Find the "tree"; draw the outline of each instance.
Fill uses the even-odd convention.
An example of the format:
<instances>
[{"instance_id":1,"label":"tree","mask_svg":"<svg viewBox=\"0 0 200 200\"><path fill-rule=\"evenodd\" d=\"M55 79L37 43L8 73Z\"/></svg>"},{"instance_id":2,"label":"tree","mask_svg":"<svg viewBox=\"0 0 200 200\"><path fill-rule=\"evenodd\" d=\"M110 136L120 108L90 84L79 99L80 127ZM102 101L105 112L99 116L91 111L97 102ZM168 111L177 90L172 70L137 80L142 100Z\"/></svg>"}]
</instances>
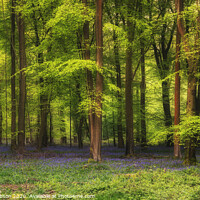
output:
<instances>
[{"instance_id":1,"label":"tree","mask_svg":"<svg viewBox=\"0 0 200 200\"><path fill-rule=\"evenodd\" d=\"M15 51L15 13L14 8L15 2L13 1L12 0L11 18L11 58L12 62L11 67L11 100L12 106L11 110L12 114L11 125L11 134L12 132L11 139L11 148L13 151L16 147L16 103L15 86Z\"/></svg>"},{"instance_id":2,"label":"tree","mask_svg":"<svg viewBox=\"0 0 200 200\"><path fill-rule=\"evenodd\" d=\"M18 115L18 152L22 154L24 150L25 142L25 109L26 91L26 80L25 76L26 60L25 33L25 24L23 16L21 12L19 12L18 15L18 23L19 41L19 50L20 66L19 89L19 96ZM23 3L21 2L20 2L18 3Z\"/></svg>"},{"instance_id":3,"label":"tree","mask_svg":"<svg viewBox=\"0 0 200 200\"><path fill-rule=\"evenodd\" d=\"M183 46L185 53L187 61L188 68L187 73L188 71L188 77L187 98L187 104L186 113L188 117L193 116L196 114L196 81L197 83L196 77L197 69L197 65L199 62L199 49L200 49L197 41L199 37L195 37L195 39L194 52L191 51L191 46L193 45L189 42L189 38L187 33L186 35L186 30L184 24L182 13L181 11L184 10L184 4L182 0L177 0L177 6L178 16L180 16L178 19L177 24L179 33L180 33L183 44ZM196 137L189 137L186 139L185 154L185 158L184 163L187 165L191 165L196 164L196 150L195 152L196 146ZM198 34L198 29L200 17L199 13L198 11L197 23L196 21L197 27L197 36ZM196 1L197 5L197 9L198 7L198 1ZM196 52L198 53L193 53Z\"/></svg>"},{"instance_id":4,"label":"tree","mask_svg":"<svg viewBox=\"0 0 200 200\"><path fill-rule=\"evenodd\" d=\"M117 120L117 124L118 142L118 146L119 148L123 148L124 146L124 142L122 128L122 96L121 91L122 87L121 80L121 70L119 50L119 45L117 39L118 39L115 30L114 31L113 35L114 45L115 63L116 67L117 77L117 86L120 90L117 95L118 95L118 109ZM115 0L115 6L116 10L115 23L116 26L119 26L119 14L117 10L119 6L119 1L117 0Z\"/></svg>"},{"instance_id":5,"label":"tree","mask_svg":"<svg viewBox=\"0 0 200 200\"><path fill-rule=\"evenodd\" d=\"M141 119L141 142L142 146L145 146L146 144L146 119L145 114L146 114L145 97L145 91L146 87L145 74L145 51L144 46L145 48L144 39L145 38L141 38L140 42L141 48L141 73L142 81L141 79L140 99L141 97L140 102L141 109L140 107ZM143 8L143 3L141 0L139 8L140 14L140 19L142 19L143 13L142 6ZM141 36L143 32L143 30L142 29L141 32Z\"/></svg>"},{"instance_id":6,"label":"tree","mask_svg":"<svg viewBox=\"0 0 200 200\"><path fill-rule=\"evenodd\" d=\"M180 51L181 39L181 35L180 35L178 27L177 26L176 39L176 52L175 69L175 105L174 120L174 124L175 126L179 124L180 122L180 78L179 74L180 68ZM174 137L174 156L175 158L179 158L181 157L180 144L179 137L177 133L178 130L175 130ZM178 21L181 16L180 15L183 10L183 5L179 5L179 10L177 10L178 17L177 15L177 23L178 25ZM176 8L177 6L177 1L176 3Z\"/></svg>"},{"instance_id":7,"label":"tree","mask_svg":"<svg viewBox=\"0 0 200 200\"><path fill-rule=\"evenodd\" d=\"M103 38L102 25L103 5L103 0L96 0L96 27L96 61L98 68L97 74L96 77L96 103L95 112L94 131L93 136L91 136L92 140L93 149L92 150L93 159L96 161L101 161L101 144L102 124L102 101L103 81L102 69L103 65Z\"/></svg>"},{"instance_id":8,"label":"tree","mask_svg":"<svg viewBox=\"0 0 200 200\"><path fill-rule=\"evenodd\" d=\"M89 123L90 141L90 156L93 157L92 153L93 145L94 127L94 117L95 119L94 110L93 102L94 100L94 92L93 79L91 70L87 69L87 89L90 102L89 107L89 111L88 115ZM84 24L83 31L84 41L84 45L83 58L86 60L90 60L90 51L89 30L89 21L86 20ZM84 5L86 9L86 11L85 15L87 15L88 0L83 0Z\"/></svg>"},{"instance_id":9,"label":"tree","mask_svg":"<svg viewBox=\"0 0 200 200\"><path fill-rule=\"evenodd\" d=\"M11 150L15 150L16 148L16 102L15 85L15 77L16 69L15 58L16 60L15 51L15 0L12 0L11 15L11 105L12 103L11 111L12 115L11 113Z\"/></svg>"},{"instance_id":10,"label":"tree","mask_svg":"<svg viewBox=\"0 0 200 200\"><path fill-rule=\"evenodd\" d=\"M126 73L125 92L125 99L126 119L126 155L133 155L134 153L134 147L133 128L133 100L132 83L133 79L132 64L132 57L133 55L132 44L134 37L134 25L131 19L132 15L133 7L134 3L130 0L129 0L127 6L128 11L127 22L127 28L128 42L126 52Z\"/></svg>"}]
</instances>

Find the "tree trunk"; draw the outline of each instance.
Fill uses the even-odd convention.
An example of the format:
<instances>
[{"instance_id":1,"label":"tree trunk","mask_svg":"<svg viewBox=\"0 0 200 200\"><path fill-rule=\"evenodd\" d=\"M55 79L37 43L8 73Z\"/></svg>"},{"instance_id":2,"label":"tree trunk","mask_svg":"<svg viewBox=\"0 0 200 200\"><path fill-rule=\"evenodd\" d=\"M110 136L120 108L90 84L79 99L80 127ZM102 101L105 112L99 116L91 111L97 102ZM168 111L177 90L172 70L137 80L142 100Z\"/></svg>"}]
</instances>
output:
<instances>
[{"instance_id":1,"label":"tree trunk","mask_svg":"<svg viewBox=\"0 0 200 200\"><path fill-rule=\"evenodd\" d=\"M197 63L199 62L195 62L196 57L195 59L192 55L191 57L191 52L190 47L187 36L183 21L181 17L179 17L177 22L178 30L181 36L181 38L183 42L183 46L187 57L188 69L188 80L187 99L187 106L186 111L188 116L192 116L196 114L196 79L195 75L197 71ZM185 153L185 157L184 161L185 165L192 165L196 164L196 154L195 150L196 144L196 138L188 137L186 140ZM184 5L182 0L178 0L176 1L178 16L179 16L184 9L183 10ZM199 25L199 19L198 17L197 22ZM199 51L199 49L196 50Z\"/></svg>"},{"instance_id":2,"label":"tree trunk","mask_svg":"<svg viewBox=\"0 0 200 200\"><path fill-rule=\"evenodd\" d=\"M113 34L114 45L114 49L115 61L117 76L117 87L121 90L117 92L118 104L117 113L117 124L118 142L118 148L124 148L124 142L122 128L122 104L121 87L122 89L121 82L121 67L119 57L119 48L117 40L117 36L115 32L115 30ZM116 15L116 21L115 25L118 26L118 12Z\"/></svg>"},{"instance_id":3,"label":"tree trunk","mask_svg":"<svg viewBox=\"0 0 200 200\"><path fill-rule=\"evenodd\" d=\"M137 103L136 105L135 112L137 115L134 116L136 116L135 131L136 129L135 136L136 143L141 144L141 118L140 111L141 113L140 102L139 87L138 85L136 88L136 99L135 99Z\"/></svg>"},{"instance_id":4,"label":"tree trunk","mask_svg":"<svg viewBox=\"0 0 200 200\"><path fill-rule=\"evenodd\" d=\"M46 147L48 145L48 141L47 124L48 107L48 100L45 94L40 94L40 107L41 111L40 118L40 123L39 140L39 149L43 148L41 147ZM43 80L41 80L42 78L40 79L40 83L43 83Z\"/></svg>"},{"instance_id":5,"label":"tree trunk","mask_svg":"<svg viewBox=\"0 0 200 200\"><path fill-rule=\"evenodd\" d=\"M83 148L83 126L84 118L82 115L79 121L77 133L78 137L78 146L80 149Z\"/></svg>"},{"instance_id":6,"label":"tree trunk","mask_svg":"<svg viewBox=\"0 0 200 200\"><path fill-rule=\"evenodd\" d=\"M19 107L18 114L18 150L20 154L23 154L25 145L25 109L26 91L26 82L25 73L24 69L26 68L26 61L25 42L25 35L24 24L24 20L21 13L19 13L18 16L18 22L19 40L19 50L20 64L20 68L19 87L19 102L18 109Z\"/></svg>"},{"instance_id":7,"label":"tree trunk","mask_svg":"<svg viewBox=\"0 0 200 200\"><path fill-rule=\"evenodd\" d=\"M30 138L30 144L33 144L33 138L31 125L31 121L30 114L28 106L28 103L27 105L27 122L29 126Z\"/></svg>"},{"instance_id":8,"label":"tree trunk","mask_svg":"<svg viewBox=\"0 0 200 200\"><path fill-rule=\"evenodd\" d=\"M87 86L88 94L90 101L88 117L89 121L89 125L90 143L90 156L92 159L93 155L92 151L93 149L93 144L94 126L94 121L95 119L93 103L94 99L94 95L93 92L94 92L92 72L88 69L87 70ZM84 38L84 47L85 49L83 54L84 54L83 56L85 60L90 60L90 52L89 35L89 23L87 20L84 24L83 30ZM88 4L87 0L83 0L83 2L86 8L87 8Z\"/></svg>"},{"instance_id":9,"label":"tree trunk","mask_svg":"<svg viewBox=\"0 0 200 200\"><path fill-rule=\"evenodd\" d=\"M71 103L72 105L71 100L71 89L70 91L70 149L72 146L72 106Z\"/></svg>"},{"instance_id":10,"label":"tree trunk","mask_svg":"<svg viewBox=\"0 0 200 200\"><path fill-rule=\"evenodd\" d=\"M16 59L15 52L15 0L12 0L11 17L11 149L12 151L16 150L17 143L16 140L16 102L15 85L15 78L16 68L15 57Z\"/></svg>"},{"instance_id":11,"label":"tree trunk","mask_svg":"<svg viewBox=\"0 0 200 200\"><path fill-rule=\"evenodd\" d=\"M47 125L48 107L48 97L46 93L47 92L42 92L44 93L40 94L40 122L39 139L38 148L41 149L42 147L46 147L48 144L48 140ZM37 20L35 12L33 18L34 24L34 28L36 40L35 44L37 48L40 44L40 40L39 36ZM41 64L43 63L43 53L38 53L38 63ZM42 91L44 87L44 80L41 76L40 81L40 85Z\"/></svg>"},{"instance_id":12,"label":"tree trunk","mask_svg":"<svg viewBox=\"0 0 200 200\"><path fill-rule=\"evenodd\" d=\"M53 143L53 119L52 110L50 106L50 102L49 104L49 122L50 126L49 130L50 128L49 133L49 140L50 138L49 142L51 146Z\"/></svg>"},{"instance_id":13,"label":"tree trunk","mask_svg":"<svg viewBox=\"0 0 200 200\"><path fill-rule=\"evenodd\" d=\"M64 107L61 107L60 114L60 130L61 138L65 138L63 142L66 144L67 143L65 143L67 139L66 136L66 131L65 122L64 115L63 111Z\"/></svg>"},{"instance_id":14,"label":"tree trunk","mask_svg":"<svg viewBox=\"0 0 200 200\"><path fill-rule=\"evenodd\" d=\"M181 36L179 32L178 28L177 26L176 41L176 52L175 69L175 103L175 107L174 120L174 124L175 126L179 124L180 122L180 78L179 74L180 66L180 62L179 60L180 54ZM178 133L177 135L178 130L176 128L174 135L174 157L177 158L181 158L181 154L180 143ZM180 17L179 15L178 17Z\"/></svg>"},{"instance_id":15,"label":"tree trunk","mask_svg":"<svg viewBox=\"0 0 200 200\"><path fill-rule=\"evenodd\" d=\"M198 79L198 88L197 86L198 89L196 103L196 113L199 117L200 113L200 79ZM200 68L199 71L200 73Z\"/></svg>"},{"instance_id":16,"label":"tree trunk","mask_svg":"<svg viewBox=\"0 0 200 200\"><path fill-rule=\"evenodd\" d=\"M3 124L2 110L2 106L0 101L0 146L2 143L2 137L3 129L2 122ZM0 85L0 87L1 87L1 86Z\"/></svg>"},{"instance_id":17,"label":"tree trunk","mask_svg":"<svg viewBox=\"0 0 200 200\"><path fill-rule=\"evenodd\" d=\"M116 147L116 143L115 132L115 119L114 110L113 113L113 146Z\"/></svg>"},{"instance_id":18,"label":"tree trunk","mask_svg":"<svg viewBox=\"0 0 200 200\"><path fill-rule=\"evenodd\" d=\"M126 72L125 91L125 98L126 118L126 155L133 155L134 153L134 147L133 128L133 101L132 82L133 78L132 71L132 58L133 52L132 48L133 36L133 25L131 21L129 19L130 16L128 16L127 22L128 40L128 44L126 52ZM129 11L129 15L130 15L131 11L130 10L133 1L129 0L128 7Z\"/></svg>"},{"instance_id":19,"label":"tree trunk","mask_svg":"<svg viewBox=\"0 0 200 200\"><path fill-rule=\"evenodd\" d=\"M141 123L141 146L146 146L146 120L145 116L146 112L145 101L145 92L146 88L145 75L145 53L144 46L145 48L144 42L142 37L140 41L141 49L141 75L142 79L141 81L140 98L140 105ZM142 20L143 14L143 4L141 0L140 4L139 9L140 20ZM141 35L143 34L143 30L141 30Z\"/></svg>"},{"instance_id":20,"label":"tree trunk","mask_svg":"<svg viewBox=\"0 0 200 200\"><path fill-rule=\"evenodd\" d=\"M196 102L195 104L196 96L196 81L195 72L195 68L192 64L192 67L189 63L188 85L187 94L187 115L190 116L195 115L196 111ZM186 139L185 154L184 164L187 165L195 165L197 161L196 158L196 138L190 137Z\"/></svg>"},{"instance_id":21,"label":"tree trunk","mask_svg":"<svg viewBox=\"0 0 200 200\"><path fill-rule=\"evenodd\" d=\"M96 161L101 161L101 145L102 125L102 102L103 82L103 74L98 71L97 70L96 81L96 103L95 114L94 133L94 135L90 137L93 138L93 143L92 141L93 147L92 151L93 159ZM102 28L103 0L96 0L96 49L96 62L99 69L100 70L102 70L103 64L103 35Z\"/></svg>"},{"instance_id":22,"label":"tree trunk","mask_svg":"<svg viewBox=\"0 0 200 200\"><path fill-rule=\"evenodd\" d=\"M168 129L172 124L172 120L170 108L170 102L168 80L162 82L162 99L164 112L165 120L165 125ZM167 146L171 146L172 144L172 135L170 132L167 137Z\"/></svg>"}]
</instances>

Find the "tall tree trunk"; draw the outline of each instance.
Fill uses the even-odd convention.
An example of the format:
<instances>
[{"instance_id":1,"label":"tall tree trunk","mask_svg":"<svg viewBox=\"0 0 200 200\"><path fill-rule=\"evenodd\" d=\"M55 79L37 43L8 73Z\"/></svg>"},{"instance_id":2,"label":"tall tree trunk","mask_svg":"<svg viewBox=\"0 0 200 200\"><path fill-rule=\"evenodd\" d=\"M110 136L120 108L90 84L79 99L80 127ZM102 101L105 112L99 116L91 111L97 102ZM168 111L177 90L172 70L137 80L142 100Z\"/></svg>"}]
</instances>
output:
<instances>
[{"instance_id":1,"label":"tall tree trunk","mask_svg":"<svg viewBox=\"0 0 200 200\"><path fill-rule=\"evenodd\" d=\"M126 53L126 72L125 91L125 98L126 118L126 155L133 155L134 153L134 147L133 128L133 101L132 82L133 77L132 68L132 58L133 52L132 48L133 36L133 24L130 20L129 17L131 17L130 13L131 13L130 9L131 9L133 2L130 0L128 2L128 14L127 23L128 39L128 43Z\"/></svg>"},{"instance_id":2,"label":"tall tree trunk","mask_svg":"<svg viewBox=\"0 0 200 200\"><path fill-rule=\"evenodd\" d=\"M46 92L41 91L43 92L40 95L40 122L39 139L39 143L38 148L41 149L42 147L46 147L48 144L48 138L47 125L48 107L49 102L48 101L48 97L46 93ZM37 18L35 12L33 18L34 24L34 28L36 40L35 44L37 48L40 44L40 41L38 29ZM41 64L42 64L44 59L43 58L43 53L38 53L38 63ZM40 85L42 91L45 83L43 78L41 76L40 81Z\"/></svg>"},{"instance_id":3,"label":"tall tree trunk","mask_svg":"<svg viewBox=\"0 0 200 200\"><path fill-rule=\"evenodd\" d=\"M19 13L18 16L18 22L19 40L19 50L20 64L20 68L19 87L19 102L18 109L19 107L18 116L18 150L20 154L23 154L25 145L25 109L26 91L26 84L25 71L24 71L26 67L26 61L25 42L25 34L24 21L23 17L21 13Z\"/></svg>"},{"instance_id":4,"label":"tall tree trunk","mask_svg":"<svg viewBox=\"0 0 200 200\"><path fill-rule=\"evenodd\" d=\"M199 117L200 113L200 78L198 78L197 90L196 105L196 115L198 115ZM198 16L199 14L197 21L197 28L198 32L196 38L196 40L199 40L200 36L200 12L198 9ZM197 46L198 51L197 52L197 66L200 66L200 54L199 49ZM199 0L196 0L197 7L199 7ZM200 67L197 68L198 72L200 72Z\"/></svg>"},{"instance_id":5,"label":"tall tree trunk","mask_svg":"<svg viewBox=\"0 0 200 200\"><path fill-rule=\"evenodd\" d=\"M114 49L115 61L117 76L117 86L120 90L117 95L118 100L117 117L117 124L118 142L118 148L124 148L124 142L122 128L122 104L121 87L122 89L121 82L121 67L119 57L119 46L117 40L117 36L114 29L113 37L114 43ZM116 15L116 20L115 25L118 26L118 12ZM115 6L117 6L118 5L115 0Z\"/></svg>"},{"instance_id":6,"label":"tall tree trunk","mask_svg":"<svg viewBox=\"0 0 200 200\"><path fill-rule=\"evenodd\" d=\"M47 124L48 107L47 101L48 103L48 100L46 94L40 94L40 111L41 109L40 118L40 123L39 140L39 149L43 148L41 147L46 147L48 145L48 141ZM40 83L42 83L45 81L41 80L40 79Z\"/></svg>"},{"instance_id":7,"label":"tall tree trunk","mask_svg":"<svg viewBox=\"0 0 200 200\"><path fill-rule=\"evenodd\" d=\"M94 111L93 103L94 99L94 91L92 73L88 68L87 71L87 86L88 94L90 99L89 112L88 116L89 120L90 144L90 157L93 157L93 152L92 154L93 148L93 144L94 126L94 122L95 118ZM85 60L90 60L90 52L89 35L89 21L86 21L84 24L83 30L84 38L84 51L83 56ZM87 0L83 0L83 2L86 8L87 8L88 4L88 2Z\"/></svg>"},{"instance_id":8,"label":"tall tree trunk","mask_svg":"<svg viewBox=\"0 0 200 200\"><path fill-rule=\"evenodd\" d=\"M170 108L170 102L169 85L168 80L162 82L162 99L164 112L165 120L165 125L168 129L172 124L172 118ZM172 144L172 135L170 132L167 136L167 146L171 146Z\"/></svg>"},{"instance_id":9,"label":"tall tree trunk","mask_svg":"<svg viewBox=\"0 0 200 200\"><path fill-rule=\"evenodd\" d=\"M142 146L146 146L146 119L145 114L146 114L145 97L146 84L145 79L145 60L144 45L145 44L141 43L141 74L142 78L141 85L141 94L140 105L141 105L140 109L141 115L141 144Z\"/></svg>"},{"instance_id":10,"label":"tall tree trunk","mask_svg":"<svg viewBox=\"0 0 200 200\"><path fill-rule=\"evenodd\" d=\"M189 65L188 82L187 99L187 115L190 116L195 115L196 110L196 106L195 102L196 98L196 79L194 69L195 71L194 66ZM185 165L192 165L196 164L196 142L196 138L192 137L190 137L186 139L185 154L185 159L184 161Z\"/></svg>"},{"instance_id":11,"label":"tall tree trunk","mask_svg":"<svg viewBox=\"0 0 200 200\"><path fill-rule=\"evenodd\" d=\"M17 146L16 137L16 102L15 85L15 78L16 68L15 57L16 59L15 52L15 0L12 0L11 15L11 105L12 103L11 110L11 149L12 151L16 150L16 144Z\"/></svg>"},{"instance_id":12,"label":"tall tree trunk","mask_svg":"<svg viewBox=\"0 0 200 200\"><path fill-rule=\"evenodd\" d=\"M183 21L181 17L179 17L177 23L179 32L181 36L181 38L183 42L183 46L187 57L188 69L188 80L187 99L187 106L186 111L188 116L192 116L196 114L196 79L195 75L197 70L197 63L199 63L195 61L196 57L195 59L191 54L190 46L188 40L186 33L186 32ZM196 144L196 138L190 137L189 136L186 140L185 153L185 157L184 161L185 165L191 165L196 164L196 152L195 148ZM177 8L178 16L180 16L183 9L184 5L182 0L177 0ZM196 22L199 23L199 17ZM196 50L199 51L199 49Z\"/></svg>"},{"instance_id":13,"label":"tall tree trunk","mask_svg":"<svg viewBox=\"0 0 200 200\"><path fill-rule=\"evenodd\" d=\"M101 161L101 146L102 126L102 102L103 82L103 74L98 71L97 70L96 81L96 103L95 114L94 133L94 135L90 137L93 138L93 147L92 151L93 159L96 161ZM96 0L96 49L96 62L99 69L100 70L102 70L103 64L103 37L102 24L103 4L103 0Z\"/></svg>"},{"instance_id":14,"label":"tall tree trunk","mask_svg":"<svg viewBox=\"0 0 200 200\"><path fill-rule=\"evenodd\" d=\"M146 146L146 120L145 116L146 112L145 101L145 92L146 88L145 73L145 55L144 46L145 48L144 42L142 37L140 42L141 48L141 74L142 78L141 82L140 99L140 105L141 123L141 144L142 146ZM143 14L143 8L142 10L143 4L141 0L139 10L140 16L140 20L142 20ZM143 32L143 30L142 29L141 32L141 36Z\"/></svg>"},{"instance_id":15,"label":"tall tree trunk","mask_svg":"<svg viewBox=\"0 0 200 200\"><path fill-rule=\"evenodd\" d=\"M175 126L179 124L180 122L180 78L179 74L180 66L180 62L179 60L180 54L181 36L179 32L178 28L177 26L176 41L176 52L175 69L175 107L174 120L174 124ZM181 158L181 154L180 143L178 133L177 135L178 130L176 128L174 135L174 157L177 158ZM179 14L178 17L180 17ZM182 7L181 10L182 12Z\"/></svg>"}]
</instances>

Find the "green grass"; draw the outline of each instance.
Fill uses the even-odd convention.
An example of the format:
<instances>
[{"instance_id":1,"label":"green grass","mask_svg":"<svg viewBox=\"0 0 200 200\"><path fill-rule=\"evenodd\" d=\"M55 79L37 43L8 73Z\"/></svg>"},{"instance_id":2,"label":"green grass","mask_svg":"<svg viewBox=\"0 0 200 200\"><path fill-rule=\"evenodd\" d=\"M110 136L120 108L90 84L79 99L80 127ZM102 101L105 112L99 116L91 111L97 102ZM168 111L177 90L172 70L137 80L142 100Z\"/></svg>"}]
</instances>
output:
<instances>
[{"instance_id":1,"label":"green grass","mask_svg":"<svg viewBox=\"0 0 200 200\"><path fill-rule=\"evenodd\" d=\"M142 199L163 200L169 199L180 200L200 200L200 172L199 163L197 167L183 168L175 168L169 169L163 168L163 165L168 162L169 163L174 161L167 158L162 160L162 166L158 163L162 159L146 159L145 162L151 161L153 165L145 164L139 166L138 161L144 162L140 159L118 160L107 159L98 164L88 161L87 159L71 158L69 161L67 157L57 158L44 159L39 158L18 160L14 159L5 159L0 161L0 195L1 199L5 199L6 197L15 198L21 197L21 199L39 199L36 197L50 197L47 199L90 199L88 198L103 200L131 199L138 200Z\"/></svg>"}]
</instances>

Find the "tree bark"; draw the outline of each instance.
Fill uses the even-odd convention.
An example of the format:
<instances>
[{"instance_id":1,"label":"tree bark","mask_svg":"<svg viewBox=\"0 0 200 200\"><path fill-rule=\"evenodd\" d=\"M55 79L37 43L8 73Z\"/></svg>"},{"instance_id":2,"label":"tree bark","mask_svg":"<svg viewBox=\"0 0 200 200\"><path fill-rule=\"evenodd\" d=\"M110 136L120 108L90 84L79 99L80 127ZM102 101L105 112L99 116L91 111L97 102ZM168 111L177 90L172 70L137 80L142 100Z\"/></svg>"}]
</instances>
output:
<instances>
[{"instance_id":1,"label":"tree bark","mask_svg":"<svg viewBox=\"0 0 200 200\"><path fill-rule=\"evenodd\" d=\"M180 62L179 60L180 54L181 36L179 32L178 28L177 26L176 41L176 52L175 69L175 107L174 120L174 124L175 126L179 124L180 122L180 78L179 74L180 66ZM178 134L177 135L178 130L176 129L175 128L174 139L174 157L177 158L181 158L180 140ZM179 12L177 12L178 14L178 18L180 17Z\"/></svg>"},{"instance_id":2,"label":"tree bark","mask_svg":"<svg viewBox=\"0 0 200 200\"><path fill-rule=\"evenodd\" d=\"M49 133L49 142L51 146L53 143L53 121L52 108L50 106L50 102L49 104L49 122L50 126L49 130L50 128Z\"/></svg>"},{"instance_id":3,"label":"tree bark","mask_svg":"<svg viewBox=\"0 0 200 200\"><path fill-rule=\"evenodd\" d=\"M48 101L48 97L46 93L47 92L42 92L44 93L40 94L40 124L39 135L39 139L38 148L41 149L42 147L46 147L48 144L48 138L47 125L48 107L49 102ZM37 18L35 12L33 18L34 16L33 22L34 20L34 25L35 37L36 37L35 44L37 48L40 44L40 40L39 36L38 27ZM39 64L42 64L44 59L43 58L43 51L42 53L38 53L38 57L37 59ZM41 76L40 80L40 84L41 90L44 88L44 80Z\"/></svg>"},{"instance_id":4,"label":"tree bark","mask_svg":"<svg viewBox=\"0 0 200 200\"><path fill-rule=\"evenodd\" d=\"M19 50L20 64L20 68L19 87L19 93L18 118L18 152L21 154L23 154L25 145L25 110L26 92L26 84L25 71L24 71L26 67L26 60L25 41L25 34L24 21L23 17L21 13L19 13L18 16L18 22L19 40Z\"/></svg>"},{"instance_id":5,"label":"tree bark","mask_svg":"<svg viewBox=\"0 0 200 200\"><path fill-rule=\"evenodd\" d=\"M116 147L116 143L115 132L115 119L114 110L113 113L113 146Z\"/></svg>"},{"instance_id":6,"label":"tree bark","mask_svg":"<svg viewBox=\"0 0 200 200\"><path fill-rule=\"evenodd\" d=\"M48 100L46 94L40 94L40 111L41 109L40 118L40 122L39 139L39 149L43 148L41 147L46 147L48 145L48 141L47 124L48 107L47 101L48 103ZM43 83L44 82L42 78L40 78L40 83Z\"/></svg>"},{"instance_id":7,"label":"tree bark","mask_svg":"<svg viewBox=\"0 0 200 200\"><path fill-rule=\"evenodd\" d=\"M140 105L141 123L141 144L142 146L146 146L146 120L145 116L146 112L145 97L146 84L145 77L145 55L144 46L145 48L144 42L142 37L140 42L141 48L141 74L142 78L141 82L140 97ZM140 4L140 18L142 21L143 14L142 5L143 7L142 1ZM141 35L143 33L142 29L141 31Z\"/></svg>"},{"instance_id":8,"label":"tree bark","mask_svg":"<svg viewBox=\"0 0 200 200\"><path fill-rule=\"evenodd\" d=\"M122 89L121 80L121 67L119 57L119 48L117 40L117 36L114 29L113 37L114 43L114 51L115 61L117 76L117 87L118 87L120 91L117 92L118 103L117 114L117 124L118 142L118 148L124 148L124 142L122 128L122 102L121 87ZM115 24L117 27L118 25L118 13L116 13ZM117 6L118 5L115 0L115 6Z\"/></svg>"},{"instance_id":9,"label":"tree bark","mask_svg":"<svg viewBox=\"0 0 200 200\"><path fill-rule=\"evenodd\" d=\"M181 17L179 17L177 22L178 30L181 36L181 38L183 42L183 47L185 51L186 56L188 65L188 80L187 99L187 103L186 112L188 116L192 116L196 114L196 79L195 75L197 71L197 63L194 57L192 55L191 57L191 52L189 43L183 21L182 19L181 13L184 9L183 10L184 5L182 0L177 0L176 4L177 8L178 16L181 16ZM185 152L185 156L184 161L185 165L191 165L196 164L196 154L195 150L196 146L196 138L189 137L186 139ZM199 23L199 17L196 22ZM199 51L199 49L196 50Z\"/></svg>"},{"instance_id":10,"label":"tree bark","mask_svg":"<svg viewBox=\"0 0 200 200\"><path fill-rule=\"evenodd\" d=\"M15 49L15 0L12 0L11 15L11 149L12 151L16 150L17 145L16 136L16 102L15 85L15 81L16 65L15 58L16 60Z\"/></svg>"},{"instance_id":11,"label":"tree bark","mask_svg":"<svg viewBox=\"0 0 200 200\"><path fill-rule=\"evenodd\" d=\"M145 56L144 49L144 45L142 42L141 46L142 44L141 51L141 74L142 78L141 85L141 97L140 101L141 109L140 107L141 119L141 144L142 146L146 146L146 119L145 115L146 113L145 96L146 85L145 78Z\"/></svg>"},{"instance_id":12,"label":"tree bark","mask_svg":"<svg viewBox=\"0 0 200 200\"><path fill-rule=\"evenodd\" d=\"M90 100L89 109L88 118L89 122L89 126L90 142L90 155L91 159L93 157L92 152L93 148L93 144L94 126L94 122L95 118L94 111L93 100L94 102L94 92L93 79L91 70L87 69L87 85L88 95ZM85 60L90 60L90 51L89 34L89 23L87 20L84 24L83 30L84 40L84 49L83 56ZM87 8L88 4L88 2L87 0L83 0L83 2L86 8Z\"/></svg>"},{"instance_id":13,"label":"tree bark","mask_svg":"<svg viewBox=\"0 0 200 200\"><path fill-rule=\"evenodd\" d=\"M103 71L102 70L103 64L103 37L102 24L103 4L103 0L96 0L96 49L96 62L99 69L97 72L96 79L96 99L95 118L94 129L93 142L93 146L92 153L94 161L101 161L101 144L102 126L102 102L103 82L103 76L101 72L99 70Z\"/></svg>"},{"instance_id":14,"label":"tree bark","mask_svg":"<svg viewBox=\"0 0 200 200\"><path fill-rule=\"evenodd\" d=\"M72 146L72 109L71 96L72 96L71 93L71 89L70 91L70 149Z\"/></svg>"},{"instance_id":15,"label":"tree bark","mask_svg":"<svg viewBox=\"0 0 200 200\"><path fill-rule=\"evenodd\" d=\"M83 126L84 118L82 115L79 121L77 133L78 137L78 146L80 149L83 148Z\"/></svg>"}]
</instances>

